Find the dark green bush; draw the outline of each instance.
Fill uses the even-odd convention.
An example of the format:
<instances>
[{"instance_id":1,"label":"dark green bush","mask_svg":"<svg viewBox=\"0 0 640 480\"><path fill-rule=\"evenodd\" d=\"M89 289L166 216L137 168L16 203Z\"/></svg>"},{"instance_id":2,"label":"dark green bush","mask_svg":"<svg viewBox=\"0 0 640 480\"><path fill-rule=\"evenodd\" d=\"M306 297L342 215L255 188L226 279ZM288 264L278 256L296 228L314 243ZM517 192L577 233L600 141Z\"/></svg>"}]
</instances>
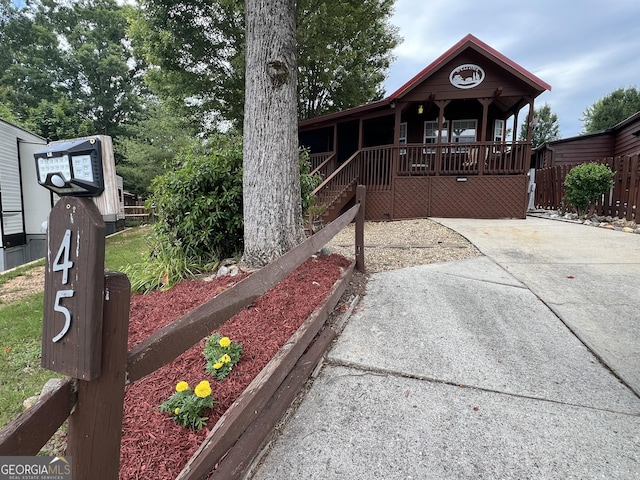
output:
<instances>
[{"instance_id":1,"label":"dark green bush","mask_svg":"<svg viewBox=\"0 0 640 480\"><path fill-rule=\"evenodd\" d=\"M186 149L178 155L169 171L152 181L152 193L150 200L156 207L160 220L154 226L158 240L171 243L180 248L188 259L203 265L214 261L233 256L242 251L243 228L242 223L242 142L241 137L230 135L218 135L211 138L204 144L196 143Z\"/></svg>"},{"instance_id":2,"label":"dark green bush","mask_svg":"<svg viewBox=\"0 0 640 480\"><path fill-rule=\"evenodd\" d=\"M167 167L167 172L153 180L151 187L152 194L147 202L154 206L158 216L150 239L151 253L150 258L127 269L133 291L146 292L159 288L168 288L187 277L215 269L221 260L239 255L243 244L242 195L242 140L239 136L218 134L203 142L195 142L180 152Z\"/></svg>"},{"instance_id":3,"label":"dark green bush","mask_svg":"<svg viewBox=\"0 0 640 480\"><path fill-rule=\"evenodd\" d=\"M126 269L134 291L147 292L159 288L169 288L184 278L216 268L221 260L240 256L243 248L242 169L242 138L235 135L218 134L202 142L195 142L180 152L167 167L167 172L153 180L151 187L152 194L147 202L154 207L158 215L150 241L152 251L149 259ZM322 180L320 175L310 176L310 165L308 152L300 150L301 190L303 213L314 201L313 190Z\"/></svg>"},{"instance_id":4,"label":"dark green bush","mask_svg":"<svg viewBox=\"0 0 640 480\"><path fill-rule=\"evenodd\" d=\"M585 163L572 168L567 175L565 179L565 199L568 203L576 208L578 215L583 215L590 204L594 202L602 195L608 192L612 188L614 174L607 165L592 163Z\"/></svg>"}]
</instances>

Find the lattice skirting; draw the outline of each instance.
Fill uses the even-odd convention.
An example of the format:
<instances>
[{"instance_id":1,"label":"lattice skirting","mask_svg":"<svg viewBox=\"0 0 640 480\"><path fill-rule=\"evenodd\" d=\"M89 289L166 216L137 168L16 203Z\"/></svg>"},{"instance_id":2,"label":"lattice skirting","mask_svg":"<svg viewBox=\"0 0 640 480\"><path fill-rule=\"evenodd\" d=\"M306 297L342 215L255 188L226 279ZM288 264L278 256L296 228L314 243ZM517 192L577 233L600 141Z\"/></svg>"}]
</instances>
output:
<instances>
[{"instance_id":1,"label":"lattice skirting","mask_svg":"<svg viewBox=\"0 0 640 480\"><path fill-rule=\"evenodd\" d=\"M527 187L528 179L526 175L516 176L497 176L467 177L466 181L457 181L456 177L403 177L395 178L394 195L390 192L367 192L365 217L369 220L377 221L432 217L477 218L525 218L528 201Z\"/></svg>"},{"instance_id":2,"label":"lattice skirting","mask_svg":"<svg viewBox=\"0 0 640 480\"><path fill-rule=\"evenodd\" d=\"M378 221L385 221L392 220L392 192L368 192L367 190L365 201L365 217L367 220Z\"/></svg>"},{"instance_id":3,"label":"lattice skirting","mask_svg":"<svg viewBox=\"0 0 640 480\"><path fill-rule=\"evenodd\" d=\"M491 176L473 177L469 176L465 182L457 181L456 177L435 177L431 179L431 190L430 217L482 218L525 218L528 201L527 190L527 182L528 178L525 174L517 176Z\"/></svg>"}]
</instances>

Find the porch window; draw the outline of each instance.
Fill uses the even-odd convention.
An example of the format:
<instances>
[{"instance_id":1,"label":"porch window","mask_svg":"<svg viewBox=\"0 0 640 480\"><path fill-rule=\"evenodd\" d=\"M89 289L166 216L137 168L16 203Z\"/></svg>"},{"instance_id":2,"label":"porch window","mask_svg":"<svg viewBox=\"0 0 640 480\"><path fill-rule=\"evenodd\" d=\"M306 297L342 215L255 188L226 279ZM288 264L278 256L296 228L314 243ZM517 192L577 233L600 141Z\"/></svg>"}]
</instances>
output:
<instances>
[{"instance_id":1,"label":"porch window","mask_svg":"<svg viewBox=\"0 0 640 480\"><path fill-rule=\"evenodd\" d=\"M493 141L496 142L500 142L500 143L504 142L505 122L504 120L500 119L496 119L494 122L494 130Z\"/></svg>"},{"instance_id":2,"label":"porch window","mask_svg":"<svg viewBox=\"0 0 640 480\"><path fill-rule=\"evenodd\" d=\"M438 143L438 121L424 121L424 144L431 144ZM448 121L444 120L441 135L442 142L445 143L448 141ZM427 148L425 153L434 153L435 149L431 148Z\"/></svg>"},{"instance_id":3,"label":"porch window","mask_svg":"<svg viewBox=\"0 0 640 480\"><path fill-rule=\"evenodd\" d=\"M466 143L475 142L477 137L476 133L477 131L477 120L473 119L468 119L464 120L452 120L452 143Z\"/></svg>"},{"instance_id":4,"label":"porch window","mask_svg":"<svg viewBox=\"0 0 640 480\"><path fill-rule=\"evenodd\" d=\"M400 124L399 131L399 145L406 145L407 143L407 122L403 122ZM406 154L406 149L400 149L400 154L402 155Z\"/></svg>"}]
</instances>

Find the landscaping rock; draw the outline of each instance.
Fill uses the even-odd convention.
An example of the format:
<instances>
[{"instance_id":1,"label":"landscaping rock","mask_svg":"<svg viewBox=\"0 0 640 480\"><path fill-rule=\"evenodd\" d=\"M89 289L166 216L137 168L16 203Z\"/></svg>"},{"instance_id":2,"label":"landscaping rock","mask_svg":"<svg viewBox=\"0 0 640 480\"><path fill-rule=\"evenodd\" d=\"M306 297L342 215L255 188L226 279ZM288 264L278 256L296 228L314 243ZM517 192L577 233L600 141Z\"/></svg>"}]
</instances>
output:
<instances>
[{"instance_id":1,"label":"landscaping rock","mask_svg":"<svg viewBox=\"0 0 640 480\"><path fill-rule=\"evenodd\" d=\"M622 230L623 232L628 233L632 233L635 231L632 228L628 227L623 227Z\"/></svg>"},{"instance_id":2,"label":"landscaping rock","mask_svg":"<svg viewBox=\"0 0 640 480\"><path fill-rule=\"evenodd\" d=\"M53 378L49 380L48 380L43 387L43 388L40 395L43 396L54 390L58 388L58 387L62 382L62 380L58 378Z\"/></svg>"},{"instance_id":3,"label":"landscaping rock","mask_svg":"<svg viewBox=\"0 0 640 480\"><path fill-rule=\"evenodd\" d=\"M24 400L23 403L23 408L26 410L34 406L38 401L40 397L39 395L35 395Z\"/></svg>"}]
</instances>

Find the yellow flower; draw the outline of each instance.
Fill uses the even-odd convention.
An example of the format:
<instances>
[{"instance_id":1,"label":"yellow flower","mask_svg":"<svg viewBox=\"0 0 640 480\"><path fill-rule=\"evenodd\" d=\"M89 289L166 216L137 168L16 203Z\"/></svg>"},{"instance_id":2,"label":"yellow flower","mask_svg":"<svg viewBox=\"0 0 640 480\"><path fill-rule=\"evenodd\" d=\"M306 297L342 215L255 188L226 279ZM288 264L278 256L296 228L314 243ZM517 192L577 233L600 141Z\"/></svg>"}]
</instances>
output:
<instances>
[{"instance_id":1,"label":"yellow flower","mask_svg":"<svg viewBox=\"0 0 640 480\"><path fill-rule=\"evenodd\" d=\"M222 362L218 362L213 365L213 368L217 370L221 368L222 368L223 364Z\"/></svg>"},{"instance_id":2,"label":"yellow flower","mask_svg":"<svg viewBox=\"0 0 640 480\"><path fill-rule=\"evenodd\" d=\"M211 395L212 391L209 382L205 380L203 380L196 386L194 391L196 395L197 396L201 398L205 398Z\"/></svg>"},{"instance_id":3,"label":"yellow flower","mask_svg":"<svg viewBox=\"0 0 640 480\"><path fill-rule=\"evenodd\" d=\"M229 355L228 354L224 354L220 359L221 362L224 363L230 363L231 361L231 359Z\"/></svg>"},{"instance_id":4,"label":"yellow flower","mask_svg":"<svg viewBox=\"0 0 640 480\"><path fill-rule=\"evenodd\" d=\"M189 386L187 382L183 381L180 381L176 386L176 390L177 392L181 392L185 391L189 389Z\"/></svg>"},{"instance_id":5,"label":"yellow flower","mask_svg":"<svg viewBox=\"0 0 640 480\"><path fill-rule=\"evenodd\" d=\"M224 348L229 347L231 343L231 340L227 337L222 337L219 342L219 345Z\"/></svg>"},{"instance_id":6,"label":"yellow flower","mask_svg":"<svg viewBox=\"0 0 640 480\"><path fill-rule=\"evenodd\" d=\"M174 412L177 416L180 412L180 408L175 408Z\"/></svg>"}]
</instances>

